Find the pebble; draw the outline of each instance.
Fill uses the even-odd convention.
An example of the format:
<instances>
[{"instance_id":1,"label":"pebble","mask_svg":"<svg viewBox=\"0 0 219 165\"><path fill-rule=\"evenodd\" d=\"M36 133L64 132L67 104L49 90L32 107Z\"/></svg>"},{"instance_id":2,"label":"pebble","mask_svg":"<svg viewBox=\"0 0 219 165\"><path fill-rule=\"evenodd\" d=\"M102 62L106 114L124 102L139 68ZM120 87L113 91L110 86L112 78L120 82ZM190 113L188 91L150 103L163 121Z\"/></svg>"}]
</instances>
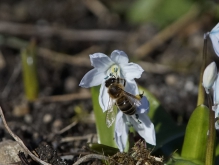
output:
<instances>
[{"instance_id":1,"label":"pebble","mask_svg":"<svg viewBox=\"0 0 219 165\"><path fill-rule=\"evenodd\" d=\"M75 92L78 87L78 83L76 79L77 78L69 77L65 80L64 84L65 90L65 91L69 93L70 92Z\"/></svg>"},{"instance_id":2,"label":"pebble","mask_svg":"<svg viewBox=\"0 0 219 165\"><path fill-rule=\"evenodd\" d=\"M171 86L176 85L176 84L178 80L176 76L172 74L168 75L165 77L165 80L166 84Z\"/></svg>"},{"instance_id":3,"label":"pebble","mask_svg":"<svg viewBox=\"0 0 219 165\"><path fill-rule=\"evenodd\" d=\"M54 132L60 131L63 126L63 122L59 119L56 119L53 123L52 128Z\"/></svg>"},{"instance_id":4,"label":"pebble","mask_svg":"<svg viewBox=\"0 0 219 165\"><path fill-rule=\"evenodd\" d=\"M29 108L27 104L22 104L20 105L16 105L13 109L12 114L17 117L21 117L29 113Z\"/></svg>"},{"instance_id":5,"label":"pebble","mask_svg":"<svg viewBox=\"0 0 219 165\"><path fill-rule=\"evenodd\" d=\"M45 114L43 118L43 122L46 124L51 122L52 120L52 115L50 114Z\"/></svg>"},{"instance_id":6,"label":"pebble","mask_svg":"<svg viewBox=\"0 0 219 165\"><path fill-rule=\"evenodd\" d=\"M18 156L19 151L22 152L26 153L20 145L15 141L9 140L5 140L7 141L0 142L0 163L1 165L4 164L13 164L17 162L20 162L20 158Z\"/></svg>"},{"instance_id":7,"label":"pebble","mask_svg":"<svg viewBox=\"0 0 219 165\"><path fill-rule=\"evenodd\" d=\"M24 120L25 122L30 124L31 122L32 124L33 119L31 115L30 114L26 114L24 117Z\"/></svg>"}]
</instances>

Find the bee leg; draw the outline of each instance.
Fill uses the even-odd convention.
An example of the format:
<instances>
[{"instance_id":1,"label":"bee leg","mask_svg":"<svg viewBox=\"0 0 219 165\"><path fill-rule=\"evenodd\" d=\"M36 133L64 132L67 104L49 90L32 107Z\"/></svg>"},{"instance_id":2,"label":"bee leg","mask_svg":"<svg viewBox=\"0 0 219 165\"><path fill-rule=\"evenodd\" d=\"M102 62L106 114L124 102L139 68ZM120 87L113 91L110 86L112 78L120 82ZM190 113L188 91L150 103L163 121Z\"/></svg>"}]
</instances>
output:
<instances>
[{"instance_id":1,"label":"bee leg","mask_svg":"<svg viewBox=\"0 0 219 165\"><path fill-rule=\"evenodd\" d=\"M143 90L142 94L139 94L140 98L142 98L144 93L144 92Z\"/></svg>"},{"instance_id":2,"label":"bee leg","mask_svg":"<svg viewBox=\"0 0 219 165\"><path fill-rule=\"evenodd\" d=\"M139 124L141 124L141 121L139 119L139 115L137 114L135 114L135 116Z\"/></svg>"},{"instance_id":3,"label":"bee leg","mask_svg":"<svg viewBox=\"0 0 219 165\"><path fill-rule=\"evenodd\" d=\"M126 82L125 78L123 84L124 86L125 88Z\"/></svg>"}]
</instances>

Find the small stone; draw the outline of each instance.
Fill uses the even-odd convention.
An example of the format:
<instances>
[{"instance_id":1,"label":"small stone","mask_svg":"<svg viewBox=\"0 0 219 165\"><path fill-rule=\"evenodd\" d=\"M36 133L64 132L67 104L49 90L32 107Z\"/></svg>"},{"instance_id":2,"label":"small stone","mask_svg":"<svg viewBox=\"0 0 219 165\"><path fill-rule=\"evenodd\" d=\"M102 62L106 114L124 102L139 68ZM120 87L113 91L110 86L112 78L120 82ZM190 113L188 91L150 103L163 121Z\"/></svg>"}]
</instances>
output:
<instances>
[{"instance_id":1,"label":"small stone","mask_svg":"<svg viewBox=\"0 0 219 165\"><path fill-rule=\"evenodd\" d=\"M65 81L64 85L65 89L66 92L70 93L71 92L75 92L78 87L78 83L76 79L72 77L68 77Z\"/></svg>"},{"instance_id":2,"label":"small stone","mask_svg":"<svg viewBox=\"0 0 219 165\"><path fill-rule=\"evenodd\" d=\"M58 119L54 121L53 124L52 128L54 132L55 132L59 131L62 127L63 126L63 122L59 119Z\"/></svg>"},{"instance_id":3,"label":"small stone","mask_svg":"<svg viewBox=\"0 0 219 165\"><path fill-rule=\"evenodd\" d=\"M31 115L30 114L26 114L24 117L24 121L27 123L32 123L33 119Z\"/></svg>"},{"instance_id":4,"label":"small stone","mask_svg":"<svg viewBox=\"0 0 219 165\"><path fill-rule=\"evenodd\" d=\"M18 144L18 142L10 140L7 140L0 143L0 164L12 164L18 162L20 162L20 158L18 156L19 151L25 153L25 155L27 155L23 148Z\"/></svg>"},{"instance_id":5,"label":"small stone","mask_svg":"<svg viewBox=\"0 0 219 165\"><path fill-rule=\"evenodd\" d=\"M194 90L195 86L193 82L191 81L186 81L185 86L184 87L186 91L190 92Z\"/></svg>"},{"instance_id":6,"label":"small stone","mask_svg":"<svg viewBox=\"0 0 219 165\"><path fill-rule=\"evenodd\" d=\"M172 74L168 75L167 75L165 79L166 84L172 86L176 84L177 82L178 81L176 76Z\"/></svg>"},{"instance_id":7,"label":"small stone","mask_svg":"<svg viewBox=\"0 0 219 165\"><path fill-rule=\"evenodd\" d=\"M45 114L43 118L43 122L46 124L52 121L52 115L48 114Z\"/></svg>"},{"instance_id":8,"label":"small stone","mask_svg":"<svg viewBox=\"0 0 219 165\"><path fill-rule=\"evenodd\" d=\"M24 103L25 104L17 105L15 106L12 112L14 116L19 117L21 117L29 113L29 109L28 105Z\"/></svg>"}]
</instances>

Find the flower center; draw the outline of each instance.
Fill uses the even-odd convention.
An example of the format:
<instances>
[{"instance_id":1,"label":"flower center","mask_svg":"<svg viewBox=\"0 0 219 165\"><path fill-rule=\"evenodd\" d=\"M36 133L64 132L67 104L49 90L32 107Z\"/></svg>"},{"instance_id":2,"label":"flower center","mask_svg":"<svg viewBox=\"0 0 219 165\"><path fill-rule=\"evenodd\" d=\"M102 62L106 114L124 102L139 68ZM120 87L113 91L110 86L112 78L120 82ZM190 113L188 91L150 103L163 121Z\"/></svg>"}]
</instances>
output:
<instances>
[{"instance_id":1,"label":"flower center","mask_svg":"<svg viewBox=\"0 0 219 165\"><path fill-rule=\"evenodd\" d=\"M107 77L104 79L108 79L110 77L117 77L115 78L120 77L120 67L117 65L115 64L111 66L107 71Z\"/></svg>"}]
</instances>

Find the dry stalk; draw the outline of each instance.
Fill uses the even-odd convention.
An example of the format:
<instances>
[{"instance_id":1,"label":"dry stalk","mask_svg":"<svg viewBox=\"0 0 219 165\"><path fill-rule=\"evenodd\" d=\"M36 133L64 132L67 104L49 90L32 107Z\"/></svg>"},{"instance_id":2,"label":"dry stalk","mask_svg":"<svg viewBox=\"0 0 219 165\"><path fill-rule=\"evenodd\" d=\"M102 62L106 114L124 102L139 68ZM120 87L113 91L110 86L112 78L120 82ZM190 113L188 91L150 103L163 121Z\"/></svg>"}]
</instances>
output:
<instances>
[{"instance_id":1,"label":"dry stalk","mask_svg":"<svg viewBox=\"0 0 219 165\"><path fill-rule=\"evenodd\" d=\"M103 155L94 154L90 154L82 157L73 164L74 165L78 165L82 163L83 162L89 161L91 159L95 159L106 160L107 158L107 157Z\"/></svg>"},{"instance_id":2,"label":"dry stalk","mask_svg":"<svg viewBox=\"0 0 219 165\"><path fill-rule=\"evenodd\" d=\"M0 108L0 115L2 119L4 125L9 134L13 137L15 141L17 141L20 146L25 150L32 159L39 163L43 165L52 165L48 163L43 161L37 157L31 152L29 150L25 145L21 139L11 131L11 130L8 126L6 121L1 107Z\"/></svg>"}]
</instances>

